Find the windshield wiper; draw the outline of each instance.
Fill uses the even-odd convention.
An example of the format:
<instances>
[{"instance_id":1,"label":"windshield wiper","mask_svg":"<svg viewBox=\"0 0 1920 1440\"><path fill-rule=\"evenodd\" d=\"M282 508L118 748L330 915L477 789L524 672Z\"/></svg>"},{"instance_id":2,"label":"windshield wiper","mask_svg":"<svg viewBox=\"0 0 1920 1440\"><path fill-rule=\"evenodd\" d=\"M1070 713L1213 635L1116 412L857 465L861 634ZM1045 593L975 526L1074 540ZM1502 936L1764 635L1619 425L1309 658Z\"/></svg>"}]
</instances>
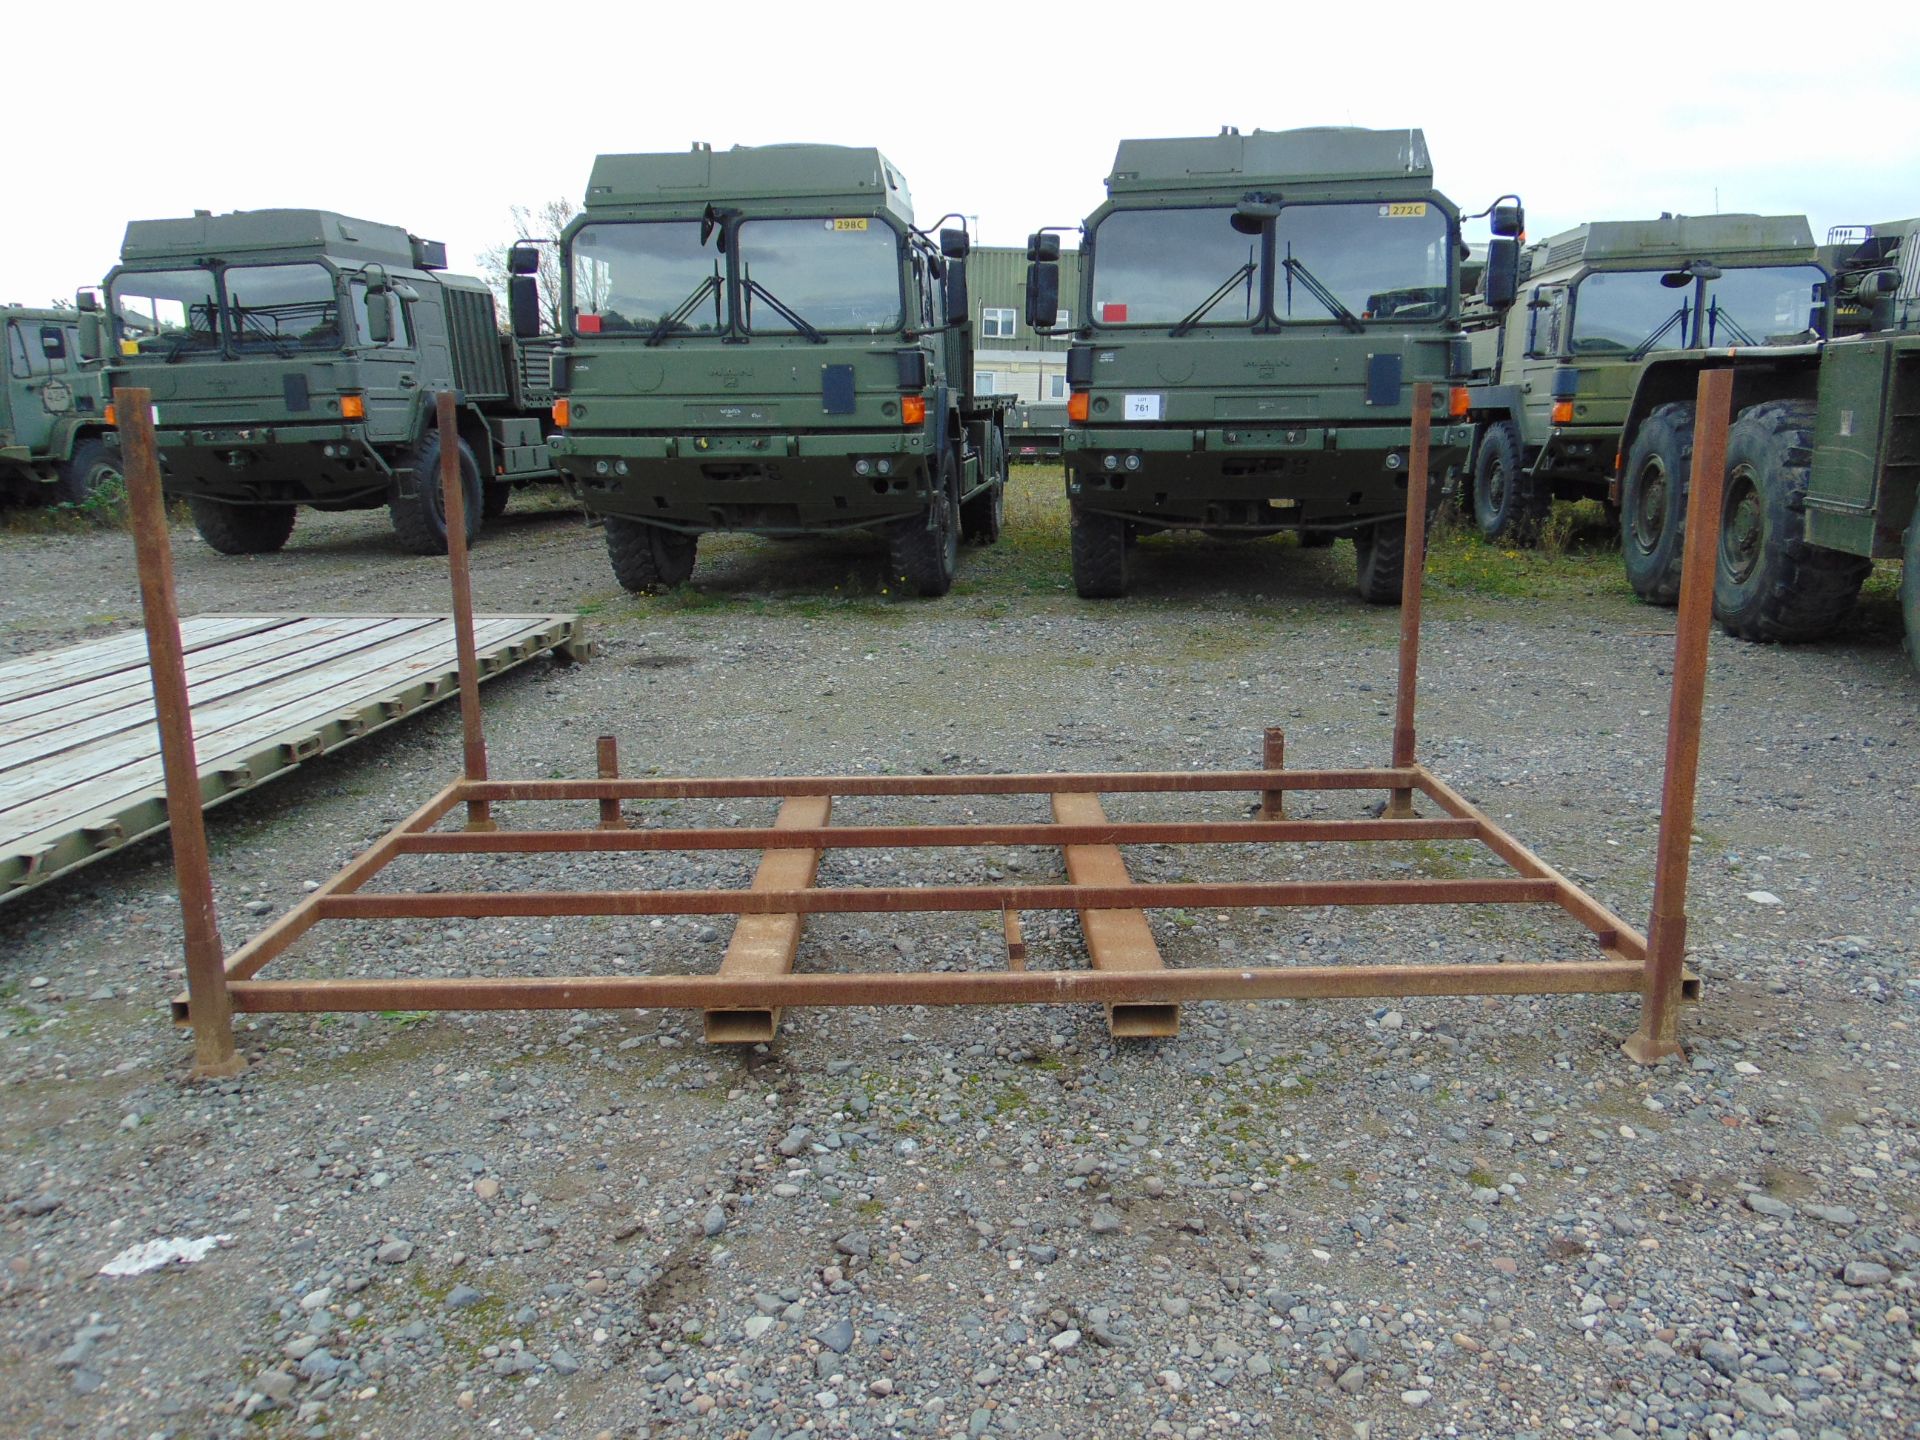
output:
<instances>
[{"instance_id":1,"label":"windshield wiper","mask_svg":"<svg viewBox=\"0 0 1920 1440\"><path fill-rule=\"evenodd\" d=\"M649 347L658 346L675 328L687 328L684 323L687 316L702 303L709 294L717 294L721 283L716 275L707 275L674 310L663 316L656 324L644 343Z\"/></svg>"},{"instance_id":2,"label":"windshield wiper","mask_svg":"<svg viewBox=\"0 0 1920 1440\"><path fill-rule=\"evenodd\" d=\"M1708 343L1713 344L1719 327L1724 325L1729 333L1732 344L1756 347L1761 343L1743 328L1724 307L1720 306L1716 297L1709 305L1708 326Z\"/></svg>"},{"instance_id":3,"label":"windshield wiper","mask_svg":"<svg viewBox=\"0 0 1920 1440\"><path fill-rule=\"evenodd\" d=\"M1289 255L1280 262L1289 277L1288 296L1289 315L1291 311L1292 278L1297 277L1305 288L1347 328L1355 333L1363 333L1365 327L1359 318L1299 260Z\"/></svg>"},{"instance_id":4,"label":"windshield wiper","mask_svg":"<svg viewBox=\"0 0 1920 1440\"><path fill-rule=\"evenodd\" d=\"M762 284L748 276L743 282L748 293L763 300L796 330L812 343L826 343L824 334L774 295Z\"/></svg>"},{"instance_id":5,"label":"windshield wiper","mask_svg":"<svg viewBox=\"0 0 1920 1440\"><path fill-rule=\"evenodd\" d=\"M205 332L183 331L171 337L171 344L163 363L172 364L189 350L205 348L210 349L217 348L215 337ZM202 341L209 342L203 346Z\"/></svg>"},{"instance_id":6,"label":"windshield wiper","mask_svg":"<svg viewBox=\"0 0 1920 1440\"><path fill-rule=\"evenodd\" d=\"M1636 360L1643 359L1677 323L1683 330L1689 307L1684 303L1654 331L1645 338L1630 354L1629 359ZM1684 332L1681 340L1684 346Z\"/></svg>"},{"instance_id":7,"label":"windshield wiper","mask_svg":"<svg viewBox=\"0 0 1920 1440\"><path fill-rule=\"evenodd\" d=\"M295 351L287 347L285 343L267 324L263 318L248 309L229 313L239 318L241 333L235 337L236 348L242 346L250 339L262 340L273 349L276 354L283 358L291 358Z\"/></svg>"},{"instance_id":8,"label":"windshield wiper","mask_svg":"<svg viewBox=\"0 0 1920 1440\"><path fill-rule=\"evenodd\" d=\"M1250 283L1256 268L1254 261L1250 260L1244 263L1205 299L1172 327L1169 337L1179 337L1189 332L1224 298L1243 283Z\"/></svg>"}]
</instances>

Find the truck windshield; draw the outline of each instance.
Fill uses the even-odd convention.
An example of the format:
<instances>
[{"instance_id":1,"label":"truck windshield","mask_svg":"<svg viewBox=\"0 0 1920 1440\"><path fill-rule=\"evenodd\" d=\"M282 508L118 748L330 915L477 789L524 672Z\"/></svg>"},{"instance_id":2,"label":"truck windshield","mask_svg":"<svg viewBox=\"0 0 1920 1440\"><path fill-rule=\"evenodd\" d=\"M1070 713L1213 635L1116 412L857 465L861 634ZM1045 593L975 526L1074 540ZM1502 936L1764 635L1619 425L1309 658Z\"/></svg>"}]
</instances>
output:
<instances>
[{"instance_id":1,"label":"truck windshield","mask_svg":"<svg viewBox=\"0 0 1920 1440\"><path fill-rule=\"evenodd\" d=\"M1250 324L1258 315L1260 240L1233 229L1231 207L1116 211L1100 222L1094 244L1093 317L1102 325L1174 325L1205 304L1217 289L1238 276L1236 284L1209 307L1203 321L1209 325Z\"/></svg>"},{"instance_id":2,"label":"truck windshield","mask_svg":"<svg viewBox=\"0 0 1920 1440\"><path fill-rule=\"evenodd\" d=\"M1663 282L1678 269L1589 274L1578 283L1570 349L1575 355L1641 354L1708 345L1760 345L1772 340L1796 338L1820 327L1824 273L1814 265L1732 268L1703 286L1690 279L1675 288Z\"/></svg>"},{"instance_id":3,"label":"truck windshield","mask_svg":"<svg viewBox=\"0 0 1920 1440\"><path fill-rule=\"evenodd\" d=\"M1288 321L1444 320L1451 311L1450 227L1445 211L1426 201L1286 205L1272 221L1276 264L1272 320ZM1234 229L1231 206L1188 209L1116 211L1100 222L1093 243L1092 314L1098 325L1184 325L1204 305L1206 325L1249 324L1260 318L1264 277L1261 238ZM1227 291L1207 303L1223 285Z\"/></svg>"},{"instance_id":4,"label":"truck windshield","mask_svg":"<svg viewBox=\"0 0 1920 1440\"><path fill-rule=\"evenodd\" d=\"M745 328L754 333L855 332L873 334L898 330L903 322L898 233L882 221L866 217L748 220L738 225L737 240Z\"/></svg>"},{"instance_id":5,"label":"truck windshield","mask_svg":"<svg viewBox=\"0 0 1920 1440\"><path fill-rule=\"evenodd\" d=\"M577 334L719 333L724 327L724 262L711 238L703 242L699 220L601 223L581 227L572 240L571 326Z\"/></svg>"},{"instance_id":6,"label":"truck windshield","mask_svg":"<svg viewBox=\"0 0 1920 1440\"><path fill-rule=\"evenodd\" d=\"M205 268L124 273L113 280L108 301L123 353L176 355L192 351L217 352L219 348L217 287L213 273Z\"/></svg>"},{"instance_id":7,"label":"truck windshield","mask_svg":"<svg viewBox=\"0 0 1920 1440\"><path fill-rule=\"evenodd\" d=\"M339 349L342 342L338 295L332 273L320 264L304 263L263 266L229 266L222 274L228 335L236 353Z\"/></svg>"},{"instance_id":8,"label":"truck windshield","mask_svg":"<svg viewBox=\"0 0 1920 1440\"><path fill-rule=\"evenodd\" d=\"M1324 302L1296 279L1302 266L1349 310L1364 319L1407 321L1446 319L1449 308L1449 228L1445 212L1425 201L1294 205L1283 207L1275 223L1277 259L1296 262L1276 278L1275 313L1280 320L1326 320L1329 312Z\"/></svg>"},{"instance_id":9,"label":"truck windshield","mask_svg":"<svg viewBox=\"0 0 1920 1440\"><path fill-rule=\"evenodd\" d=\"M1704 341L1705 346L1755 344L1804 338L1823 329L1825 274L1815 265L1729 269L1707 287Z\"/></svg>"}]
</instances>

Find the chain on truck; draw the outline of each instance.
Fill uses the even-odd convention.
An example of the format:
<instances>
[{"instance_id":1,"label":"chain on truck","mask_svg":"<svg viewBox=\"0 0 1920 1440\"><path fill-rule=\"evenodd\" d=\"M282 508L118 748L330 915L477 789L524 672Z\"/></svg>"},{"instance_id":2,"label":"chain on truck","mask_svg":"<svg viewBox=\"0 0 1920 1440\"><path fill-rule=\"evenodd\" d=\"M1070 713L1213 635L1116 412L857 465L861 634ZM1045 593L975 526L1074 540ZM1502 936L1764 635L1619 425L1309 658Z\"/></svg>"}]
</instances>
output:
<instances>
[{"instance_id":1,"label":"chain on truck","mask_svg":"<svg viewBox=\"0 0 1920 1440\"><path fill-rule=\"evenodd\" d=\"M947 593L954 581L961 538L994 542L1003 522L1008 397L975 395L966 273L970 239L965 229L917 229L905 178L878 150L798 144L714 151L701 144L682 154L601 155L594 165L583 209L562 236L567 335L555 361L555 461L591 515L603 521L613 572L630 591L661 591L690 577L702 533L733 530L778 538L865 529L886 536L891 580L926 597ZM519 278L515 313L530 319L530 277Z\"/></svg>"},{"instance_id":2,"label":"chain on truck","mask_svg":"<svg viewBox=\"0 0 1920 1440\"><path fill-rule=\"evenodd\" d=\"M0 305L0 328L4 329L8 365L0 393L0 503L45 501L81 506L96 497L115 498L121 489L118 445L105 417L106 397L101 367L81 360L77 311Z\"/></svg>"},{"instance_id":3,"label":"chain on truck","mask_svg":"<svg viewBox=\"0 0 1920 1440\"><path fill-rule=\"evenodd\" d=\"M1432 463L1439 478L1465 459L1472 431L1464 419L1469 351L1460 323L1461 215L1432 185L1432 165L1420 130L1318 129L1121 142L1107 183L1108 199L1081 227L1079 325L1067 355L1068 417L1063 440L1075 586L1082 597L1118 597L1128 589L1128 552L1137 536L1177 528L1237 539L1293 532L1308 546L1353 539L1358 593L1372 603L1399 601L1413 384L1434 383ZM1029 241L1027 323L1046 331L1057 316L1059 235L1042 231ZM1518 203L1491 206L1490 276L1511 301L1521 217Z\"/></svg>"},{"instance_id":4,"label":"chain on truck","mask_svg":"<svg viewBox=\"0 0 1920 1440\"><path fill-rule=\"evenodd\" d=\"M105 314L83 293L81 344L92 353L111 343L110 383L150 390L167 493L187 499L197 528L212 547L229 555L278 551L290 537L300 505L333 512L387 507L401 544L417 554L443 553L446 538L432 397L449 388L458 396L459 446L469 536L505 509L514 486L553 474L545 442L547 343L516 343L498 327L493 296L482 280L447 273L445 246L393 227L317 210L255 211L129 223L119 264L105 281Z\"/></svg>"}]
</instances>

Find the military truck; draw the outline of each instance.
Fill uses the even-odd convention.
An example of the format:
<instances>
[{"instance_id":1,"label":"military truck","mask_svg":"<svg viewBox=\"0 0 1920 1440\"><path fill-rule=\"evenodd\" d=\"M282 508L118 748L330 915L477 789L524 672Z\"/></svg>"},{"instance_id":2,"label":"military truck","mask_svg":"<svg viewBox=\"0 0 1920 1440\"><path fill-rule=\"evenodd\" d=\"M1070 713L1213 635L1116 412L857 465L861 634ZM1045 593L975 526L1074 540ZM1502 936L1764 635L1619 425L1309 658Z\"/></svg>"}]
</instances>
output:
<instances>
[{"instance_id":1,"label":"military truck","mask_svg":"<svg viewBox=\"0 0 1920 1440\"><path fill-rule=\"evenodd\" d=\"M924 597L945 594L953 584L962 537L991 544L1000 532L1004 500L1007 398L975 395L965 267L971 240L963 227L932 235L915 227L906 179L878 150L795 144L715 150L698 144L684 154L601 155L594 165L583 209L563 234L567 332L555 363L555 459L590 514L604 520L612 570L627 589L648 593L683 583L693 571L700 534L728 530L777 537L869 529L886 535L892 579Z\"/></svg>"},{"instance_id":2,"label":"military truck","mask_svg":"<svg viewBox=\"0 0 1920 1440\"><path fill-rule=\"evenodd\" d=\"M1016 404L1008 424L1008 440L1011 457L1017 463L1032 464L1061 461L1062 455L1062 439L1067 420L1066 403Z\"/></svg>"},{"instance_id":3,"label":"military truck","mask_svg":"<svg viewBox=\"0 0 1920 1440\"><path fill-rule=\"evenodd\" d=\"M1525 544L1534 541L1554 499L1605 498L1613 481L1628 409L1646 361L1689 349L1805 341L1829 334L1828 278L1804 216L1731 214L1587 223L1527 247L1520 262L1525 303L1498 313L1470 301L1466 324L1472 335L1474 450L1461 498L1484 536Z\"/></svg>"},{"instance_id":4,"label":"military truck","mask_svg":"<svg viewBox=\"0 0 1920 1440\"><path fill-rule=\"evenodd\" d=\"M1435 384L1431 460L1436 476L1465 461L1473 432L1464 418L1469 345L1460 330L1460 213L1432 184L1432 166L1422 131L1326 128L1242 134L1230 127L1214 138L1123 140L1107 182L1108 200L1083 223L1075 340L1067 353L1068 422L1063 439L1075 589L1085 598L1122 596L1128 587L1128 548L1134 536L1179 527L1232 538L1295 532L1309 545L1349 536L1355 544L1357 590L1370 603L1396 603L1400 597L1413 383ZM1057 309L1059 235L1042 231L1029 241L1027 323L1045 329ZM1496 237L1489 251L1490 293L1512 292L1522 218L1517 204L1490 208Z\"/></svg>"},{"instance_id":5,"label":"military truck","mask_svg":"<svg viewBox=\"0 0 1920 1440\"><path fill-rule=\"evenodd\" d=\"M1672 605L1678 597L1697 376L1704 367L1733 369L1735 418L1728 439L1725 492L1715 584L1715 612L1728 634L1757 641L1801 641L1825 635L1851 611L1874 559L1904 558L1902 597L1909 651L1920 665L1920 525L1914 524L1916 488L1920 488L1920 218L1853 228L1830 247L1835 338L1768 344L1767 315L1733 311L1742 334L1721 333L1713 347L1651 355L1641 367L1627 407L1618 494L1625 568L1636 593L1651 603ZM1794 315L1782 309L1773 324L1787 325Z\"/></svg>"},{"instance_id":6,"label":"military truck","mask_svg":"<svg viewBox=\"0 0 1920 1440\"><path fill-rule=\"evenodd\" d=\"M83 314L82 345L112 344L108 383L151 390L166 491L186 498L201 536L227 555L277 552L291 536L298 505L331 512L387 506L400 543L415 554L443 553L446 537L432 397L450 387L457 395L468 534L504 510L515 484L553 475L543 432L549 403L544 352L501 334L490 289L478 279L446 273L446 247L396 228L319 210L277 209L129 223L119 264L105 280L106 314Z\"/></svg>"},{"instance_id":7,"label":"military truck","mask_svg":"<svg viewBox=\"0 0 1920 1440\"><path fill-rule=\"evenodd\" d=\"M0 502L22 503L48 500L78 506L97 494L116 492L120 482L119 452L105 415L105 393L99 366L83 365L79 352L77 311L0 306L0 325L5 331L7 366L4 384L0 386Z\"/></svg>"}]
</instances>

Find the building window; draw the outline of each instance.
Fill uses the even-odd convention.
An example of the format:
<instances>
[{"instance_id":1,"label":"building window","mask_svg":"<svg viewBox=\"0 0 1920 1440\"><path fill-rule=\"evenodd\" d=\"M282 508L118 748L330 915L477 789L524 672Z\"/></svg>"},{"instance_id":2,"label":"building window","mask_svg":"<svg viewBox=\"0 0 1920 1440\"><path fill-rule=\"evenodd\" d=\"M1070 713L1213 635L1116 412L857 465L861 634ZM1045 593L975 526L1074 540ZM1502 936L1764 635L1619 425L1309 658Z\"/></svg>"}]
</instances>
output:
<instances>
[{"instance_id":1,"label":"building window","mask_svg":"<svg viewBox=\"0 0 1920 1440\"><path fill-rule=\"evenodd\" d=\"M1066 398L1067 392L1066 379L1064 374L1055 373L1049 377L1049 394L1051 399L1058 400Z\"/></svg>"},{"instance_id":2,"label":"building window","mask_svg":"<svg viewBox=\"0 0 1920 1440\"><path fill-rule=\"evenodd\" d=\"M1057 313L1054 328L1056 332L1070 331L1072 327L1070 311L1066 309L1060 309Z\"/></svg>"},{"instance_id":3,"label":"building window","mask_svg":"<svg viewBox=\"0 0 1920 1440\"><path fill-rule=\"evenodd\" d=\"M986 339L1012 339L1015 335L1015 309L1008 308L984 307L982 313L982 337Z\"/></svg>"},{"instance_id":4,"label":"building window","mask_svg":"<svg viewBox=\"0 0 1920 1440\"><path fill-rule=\"evenodd\" d=\"M975 378L975 394L990 395L996 393L996 375L992 372L977 372Z\"/></svg>"}]
</instances>

